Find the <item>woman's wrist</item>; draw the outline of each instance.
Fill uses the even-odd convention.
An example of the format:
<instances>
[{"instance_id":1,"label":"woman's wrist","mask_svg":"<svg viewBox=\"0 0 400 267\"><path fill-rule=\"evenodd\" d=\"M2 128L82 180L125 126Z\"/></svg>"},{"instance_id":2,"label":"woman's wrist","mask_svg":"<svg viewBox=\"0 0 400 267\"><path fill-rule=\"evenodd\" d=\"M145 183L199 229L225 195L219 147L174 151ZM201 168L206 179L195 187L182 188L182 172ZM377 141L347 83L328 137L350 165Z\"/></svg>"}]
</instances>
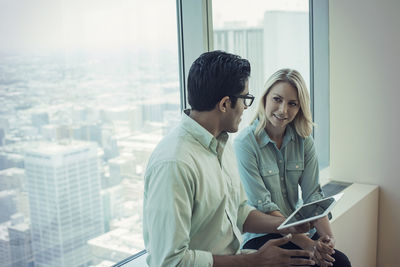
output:
<instances>
[{"instance_id":1,"label":"woman's wrist","mask_svg":"<svg viewBox=\"0 0 400 267\"><path fill-rule=\"evenodd\" d=\"M295 235L294 235L291 242L295 244L301 248L305 250L313 251L313 249L315 246L315 241L311 239L306 235L308 234L297 234Z\"/></svg>"}]
</instances>

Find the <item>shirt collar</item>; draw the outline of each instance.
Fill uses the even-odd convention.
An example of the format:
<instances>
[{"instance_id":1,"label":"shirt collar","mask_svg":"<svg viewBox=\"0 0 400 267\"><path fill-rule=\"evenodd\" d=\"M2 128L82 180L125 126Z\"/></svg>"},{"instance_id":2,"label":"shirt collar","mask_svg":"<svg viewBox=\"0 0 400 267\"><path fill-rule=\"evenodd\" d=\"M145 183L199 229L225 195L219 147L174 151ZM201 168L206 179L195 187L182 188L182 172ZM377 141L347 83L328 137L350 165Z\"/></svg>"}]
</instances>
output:
<instances>
[{"instance_id":1,"label":"shirt collar","mask_svg":"<svg viewBox=\"0 0 400 267\"><path fill-rule=\"evenodd\" d=\"M295 132L291 124L287 125L285 133L283 140L282 147L286 146L290 141L295 139ZM269 136L265 130L264 130L262 131L261 131L259 137L258 135L259 140L259 144L260 148L265 146L269 144L270 142L274 143L274 142ZM256 119L251 126L253 131L254 132L259 123L259 121L260 120Z\"/></svg>"},{"instance_id":2,"label":"shirt collar","mask_svg":"<svg viewBox=\"0 0 400 267\"><path fill-rule=\"evenodd\" d=\"M184 110L182 117L182 127L198 141L201 145L217 154L221 154L229 137L228 133L223 132L216 138L207 130L193 119L189 117L190 109Z\"/></svg>"}]
</instances>

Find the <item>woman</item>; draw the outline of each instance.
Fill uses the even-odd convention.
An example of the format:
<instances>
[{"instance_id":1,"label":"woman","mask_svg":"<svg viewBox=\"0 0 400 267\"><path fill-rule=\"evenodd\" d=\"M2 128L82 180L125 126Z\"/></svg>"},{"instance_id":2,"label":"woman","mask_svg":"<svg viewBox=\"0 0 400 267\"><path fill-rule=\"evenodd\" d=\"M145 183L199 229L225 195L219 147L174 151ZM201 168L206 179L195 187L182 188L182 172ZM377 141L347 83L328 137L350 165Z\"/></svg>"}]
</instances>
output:
<instances>
[{"instance_id":1,"label":"woman","mask_svg":"<svg viewBox=\"0 0 400 267\"><path fill-rule=\"evenodd\" d=\"M271 215L287 217L292 213L301 202L308 203L325 197L319 183L319 176L318 161L311 135L313 125L310 107L310 97L304 81L298 71L290 69L281 69L272 75L265 84L266 90L260 101L256 116L251 125L246 128L235 138L234 145L238 160L239 172L251 205L261 211ZM334 249L335 243L328 217L327 216L316 221L314 225L316 230L310 233L311 238L304 234L295 236L292 241L283 247L287 248L312 250L316 261L319 266L351 266L349 261L343 253ZM253 234L246 234L243 249L257 249L269 240L280 236L276 234L257 235ZM299 199L298 185L301 187L302 200Z\"/></svg>"}]
</instances>

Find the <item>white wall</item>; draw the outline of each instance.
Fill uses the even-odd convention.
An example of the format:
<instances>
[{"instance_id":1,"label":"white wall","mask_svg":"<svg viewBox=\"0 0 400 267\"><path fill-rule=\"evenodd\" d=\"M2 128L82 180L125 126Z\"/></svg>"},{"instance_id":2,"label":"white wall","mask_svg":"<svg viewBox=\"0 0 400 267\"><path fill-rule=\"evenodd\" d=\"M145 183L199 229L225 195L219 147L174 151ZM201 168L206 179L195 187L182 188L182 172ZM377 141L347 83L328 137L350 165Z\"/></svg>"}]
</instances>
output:
<instances>
[{"instance_id":1,"label":"white wall","mask_svg":"<svg viewBox=\"0 0 400 267\"><path fill-rule=\"evenodd\" d=\"M337 204L332 211L331 227L336 239L336 248L342 251L348 256L351 261L352 266L356 267L360 266L365 267L375 267L376 263L378 216L378 207L379 189L377 185L368 185L354 183L345 189L343 197ZM357 245L354 244L353 240L357 240ZM362 217L362 222L359 221Z\"/></svg>"},{"instance_id":2,"label":"white wall","mask_svg":"<svg viewBox=\"0 0 400 267\"><path fill-rule=\"evenodd\" d=\"M331 129L330 133L331 149L331 178L335 179L375 184L380 186L378 233L378 244L377 267L390 267L399 266L400 236L400 108L400 0L331 0L329 4L330 42L330 103ZM358 242L349 235L348 239L356 246Z\"/></svg>"}]
</instances>

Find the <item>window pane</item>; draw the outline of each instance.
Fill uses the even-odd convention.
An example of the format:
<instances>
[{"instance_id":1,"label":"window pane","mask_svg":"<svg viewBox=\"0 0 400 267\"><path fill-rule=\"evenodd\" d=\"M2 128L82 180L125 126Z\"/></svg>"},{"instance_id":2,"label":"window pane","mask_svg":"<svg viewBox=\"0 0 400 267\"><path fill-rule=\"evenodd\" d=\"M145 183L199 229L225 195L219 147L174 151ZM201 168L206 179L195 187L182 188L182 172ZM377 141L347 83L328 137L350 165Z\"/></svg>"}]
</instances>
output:
<instances>
[{"instance_id":1,"label":"window pane","mask_svg":"<svg viewBox=\"0 0 400 267\"><path fill-rule=\"evenodd\" d=\"M149 155L157 143L179 121L180 105L176 11L176 0L155 0L151 1L105 0L0 0L0 119L0 262L5 266L76 266L109 266L144 249L142 230L143 175Z\"/></svg>"},{"instance_id":2,"label":"window pane","mask_svg":"<svg viewBox=\"0 0 400 267\"><path fill-rule=\"evenodd\" d=\"M240 128L247 126L254 115L261 95L264 90L263 85L270 75L281 68L292 68L297 70L301 73L309 89L309 21L308 0L293 0L289 1L275 0L250 0L246 1L236 0L213 0L214 49L218 49L237 54L249 60L251 64L252 70L249 86L250 92L256 97L255 102L244 114Z\"/></svg>"}]
</instances>

